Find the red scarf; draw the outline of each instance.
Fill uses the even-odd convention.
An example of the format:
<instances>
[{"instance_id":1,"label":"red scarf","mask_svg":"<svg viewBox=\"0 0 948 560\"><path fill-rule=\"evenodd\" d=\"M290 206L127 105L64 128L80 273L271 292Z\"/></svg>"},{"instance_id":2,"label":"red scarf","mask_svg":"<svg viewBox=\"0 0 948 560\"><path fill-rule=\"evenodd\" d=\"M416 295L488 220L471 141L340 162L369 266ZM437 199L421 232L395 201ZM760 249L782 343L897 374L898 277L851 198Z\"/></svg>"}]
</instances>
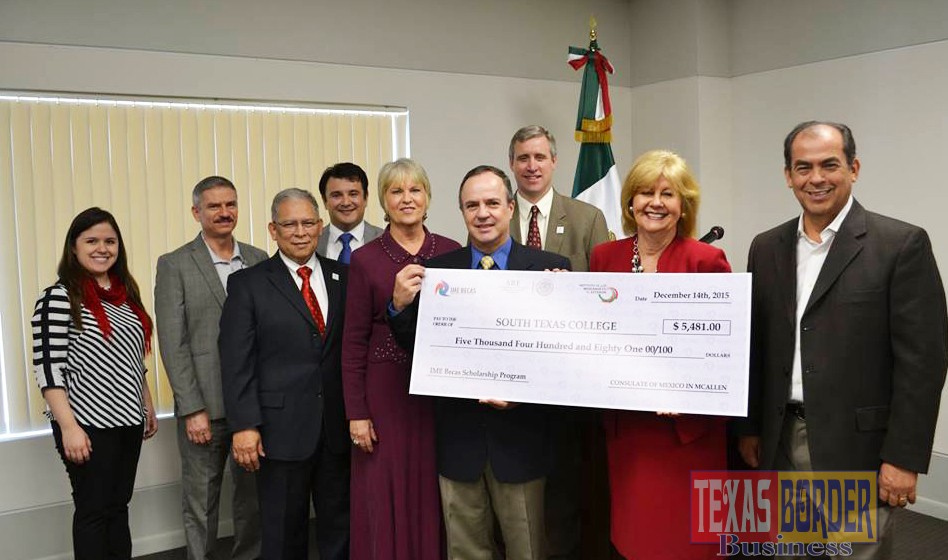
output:
<instances>
[{"instance_id":1,"label":"red scarf","mask_svg":"<svg viewBox=\"0 0 948 560\"><path fill-rule=\"evenodd\" d=\"M138 318L143 327L145 354L150 353L151 349L152 321L145 311L127 298L127 292L124 284L116 275L109 273L111 287L107 289L100 286L93 278L89 277L83 282L83 304L94 316L98 326L106 340L110 337L112 330L110 323L101 302L102 299L118 308L126 302Z\"/></svg>"}]
</instances>

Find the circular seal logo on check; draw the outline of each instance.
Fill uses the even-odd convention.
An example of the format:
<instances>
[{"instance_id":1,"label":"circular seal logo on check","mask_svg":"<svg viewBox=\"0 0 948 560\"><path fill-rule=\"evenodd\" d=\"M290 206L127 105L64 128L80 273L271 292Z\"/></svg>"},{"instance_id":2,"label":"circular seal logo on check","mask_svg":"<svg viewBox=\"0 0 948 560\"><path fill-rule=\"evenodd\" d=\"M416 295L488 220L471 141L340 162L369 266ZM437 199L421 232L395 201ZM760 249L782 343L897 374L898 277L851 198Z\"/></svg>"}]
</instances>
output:
<instances>
[{"instance_id":1,"label":"circular seal logo on check","mask_svg":"<svg viewBox=\"0 0 948 560\"><path fill-rule=\"evenodd\" d=\"M534 283L534 291L539 295L543 296L547 296L551 294L554 289L554 285L551 281L547 280L541 280Z\"/></svg>"}]
</instances>

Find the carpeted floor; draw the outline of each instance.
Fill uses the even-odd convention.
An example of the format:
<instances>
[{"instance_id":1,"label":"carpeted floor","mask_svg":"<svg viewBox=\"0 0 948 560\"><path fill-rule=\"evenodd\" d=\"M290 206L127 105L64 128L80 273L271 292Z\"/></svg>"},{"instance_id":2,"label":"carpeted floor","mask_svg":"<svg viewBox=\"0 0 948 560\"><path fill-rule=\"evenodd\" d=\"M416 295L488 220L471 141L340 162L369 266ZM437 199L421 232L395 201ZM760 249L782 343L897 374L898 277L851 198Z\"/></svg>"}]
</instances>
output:
<instances>
[{"instance_id":1,"label":"carpeted floor","mask_svg":"<svg viewBox=\"0 0 948 560\"><path fill-rule=\"evenodd\" d=\"M906 511L896 519L894 538L894 552L892 560L942 560L948 557L948 521L938 519L910 511ZM186 560L185 550L182 548L160 553L139 557L139 560ZM221 540L220 548L224 551L228 550L232 539L226 538ZM318 560L318 555L311 549L310 554L310 560ZM218 560L227 560L226 552L218 555ZM310 542L313 543L314 535L311 526Z\"/></svg>"},{"instance_id":2,"label":"carpeted floor","mask_svg":"<svg viewBox=\"0 0 948 560\"><path fill-rule=\"evenodd\" d=\"M940 560L948 557L948 521L943 520L906 510L905 514L896 519L893 560Z\"/></svg>"}]
</instances>

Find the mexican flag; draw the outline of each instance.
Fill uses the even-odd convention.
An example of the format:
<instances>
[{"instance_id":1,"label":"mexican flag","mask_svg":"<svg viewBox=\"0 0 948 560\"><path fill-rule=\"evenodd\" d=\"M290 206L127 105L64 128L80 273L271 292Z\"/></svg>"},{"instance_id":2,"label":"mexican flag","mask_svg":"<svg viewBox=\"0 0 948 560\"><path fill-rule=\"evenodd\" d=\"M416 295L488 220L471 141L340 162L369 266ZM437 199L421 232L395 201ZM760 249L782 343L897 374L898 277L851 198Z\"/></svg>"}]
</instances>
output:
<instances>
[{"instance_id":1,"label":"mexican flag","mask_svg":"<svg viewBox=\"0 0 948 560\"><path fill-rule=\"evenodd\" d=\"M617 171L611 147L612 112L606 75L614 73L614 68L602 53L593 32L588 50L570 46L568 62L575 70L584 69L575 134L575 138L581 145L573 186L572 196L598 207L604 214L610 231L618 238L625 237L621 224L621 212L619 208L619 197L621 189L621 180Z\"/></svg>"}]
</instances>

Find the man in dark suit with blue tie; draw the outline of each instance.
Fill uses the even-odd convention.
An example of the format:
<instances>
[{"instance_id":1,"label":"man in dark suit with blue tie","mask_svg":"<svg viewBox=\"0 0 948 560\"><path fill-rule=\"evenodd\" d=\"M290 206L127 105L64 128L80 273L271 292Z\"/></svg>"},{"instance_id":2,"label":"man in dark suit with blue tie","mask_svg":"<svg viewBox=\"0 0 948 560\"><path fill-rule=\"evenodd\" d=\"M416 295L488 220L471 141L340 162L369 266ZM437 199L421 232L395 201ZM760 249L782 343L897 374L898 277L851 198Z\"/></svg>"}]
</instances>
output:
<instances>
[{"instance_id":1,"label":"man in dark suit with blue tie","mask_svg":"<svg viewBox=\"0 0 948 560\"><path fill-rule=\"evenodd\" d=\"M436 404L438 471L448 544L448 555L450 559L491 558L494 550L493 519L498 519L508 559L545 560L543 495L545 478L549 465L550 428L547 408L540 405L520 404L490 399L479 400L442 398ZM570 263L566 257L520 245L510 237L510 227L515 201L510 181L502 171L492 166L478 166L464 176L459 193L459 204L468 230L470 243L467 247L431 259L426 265L433 268L511 270L569 269ZM397 342L409 350L413 350L419 292L424 272L422 265L410 265L397 274L389 320Z\"/></svg>"},{"instance_id":2,"label":"man in dark suit with blue tie","mask_svg":"<svg viewBox=\"0 0 948 560\"><path fill-rule=\"evenodd\" d=\"M346 560L349 554L349 468L350 446L342 396L340 362L347 267L314 253L322 226L316 200L307 190L287 189L274 196L269 230L280 251L259 265L233 274L228 281L228 297L222 311L219 342L226 414L233 437L233 455L240 466L256 472L262 525L262 558L266 560L306 560L310 498L317 516L317 544L320 560Z\"/></svg>"}]
</instances>

